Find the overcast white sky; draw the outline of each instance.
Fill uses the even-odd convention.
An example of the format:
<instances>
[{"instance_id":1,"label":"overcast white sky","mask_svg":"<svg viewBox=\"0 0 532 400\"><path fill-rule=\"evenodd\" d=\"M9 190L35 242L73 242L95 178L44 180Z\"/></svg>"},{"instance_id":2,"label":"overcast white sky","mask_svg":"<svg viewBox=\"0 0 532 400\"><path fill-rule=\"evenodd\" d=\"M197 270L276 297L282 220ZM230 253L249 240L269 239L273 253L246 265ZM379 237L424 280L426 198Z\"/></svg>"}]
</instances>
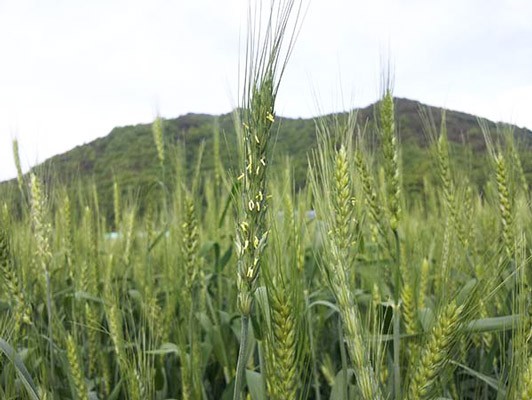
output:
<instances>
[{"instance_id":1,"label":"overcast white sky","mask_svg":"<svg viewBox=\"0 0 532 400\"><path fill-rule=\"evenodd\" d=\"M189 112L228 113L236 104L240 32L244 32L248 0L92 0L0 0L0 180L16 176L11 149L13 138L18 137L24 168L109 133L113 127L152 121L158 111L164 118L172 118ZM395 95L532 128L532 0L312 0L279 94L277 111L279 115L310 117L320 113L368 105L378 98L382 60L389 56L394 66Z\"/></svg>"}]
</instances>

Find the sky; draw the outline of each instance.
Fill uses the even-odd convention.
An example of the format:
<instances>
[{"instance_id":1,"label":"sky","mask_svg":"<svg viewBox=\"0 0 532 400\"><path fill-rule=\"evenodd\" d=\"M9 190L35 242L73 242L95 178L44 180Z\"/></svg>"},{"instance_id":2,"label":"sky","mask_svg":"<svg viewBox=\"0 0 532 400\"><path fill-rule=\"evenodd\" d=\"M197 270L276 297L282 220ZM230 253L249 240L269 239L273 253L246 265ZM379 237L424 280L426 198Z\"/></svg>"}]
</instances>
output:
<instances>
[{"instance_id":1,"label":"sky","mask_svg":"<svg viewBox=\"0 0 532 400\"><path fill-rule=\"evenodd\" d=\"M238 104L238 65L242 58L249 0L91 0L0 0L0 181L16 176L11 143L17 138L24 171L50 157L108 134L113 127L151 122L157 115L171 119L190 112L216 114L227 113ZM379 98L383 68L390 63L394 76L394 95L532 129L532 2L528 0L318 0L304 1L308 8L280 89L276 107L278 116L307 117L371 104Z\"/></svg>"}]
</instances>

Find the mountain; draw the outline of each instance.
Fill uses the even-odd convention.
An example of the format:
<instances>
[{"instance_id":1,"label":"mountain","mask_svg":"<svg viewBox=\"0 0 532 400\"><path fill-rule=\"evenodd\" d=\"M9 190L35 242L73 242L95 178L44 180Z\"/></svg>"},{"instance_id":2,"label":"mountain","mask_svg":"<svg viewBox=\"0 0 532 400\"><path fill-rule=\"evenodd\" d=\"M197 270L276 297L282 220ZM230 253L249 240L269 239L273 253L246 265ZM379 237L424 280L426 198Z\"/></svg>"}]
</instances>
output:
<instances>
[{"instance_id":1,"label":"mountain","mask_svg":"<svg viewBox=\"0 0 532 400\"><path fill-rule=\"evenodd\" d=\"M116 178L123 194L135 198L142 207L145 198L149 196L162 178L150 124L114 128L108 135L51 158L35 168L51 184L59 182L69 187L90 187L92 182L96 184L101 207L109 216L112 211L113 182ZM195 167L199 150L203 141L205 147L201 167L202 171L208 173L214 170L214 130L220 131L220 156L225 168L236 172L237 160L234 124L231 113L218 116L202 114L187 114L174 119L164 119L164 140L166 148L165 182L171 189L175 184L173 177L179 148L185 154L181 162L190 175ZM436 126L440 124L441 110L412 100L395 98L396 124L401 144L405 191L414 195L422 190L423 176L433 174L434 165L428 150L431 143L424 131L420 109L433 116ZM485 142L476 117L456 111L446 111L446 122L452 155L460 172L466 171L472 181L479 185L485 184L488 167ZM294 119L278 117L276 121L278 128L276 139L273 165L279 165L286 156L290 157L297 185L305 185L306 167L309 153L316 145L315 119ZM513 127L525 171L530 183L532 176L532 131ZM375 104L358 110L358 120L361 126L365 126L368 138L375 129ZM326 115L326 118L344 118L347 114ZM497 132L495 123L488 122L491 132ZM14 181L1 186L15 186Z\"/></svg>"}]
</instances>

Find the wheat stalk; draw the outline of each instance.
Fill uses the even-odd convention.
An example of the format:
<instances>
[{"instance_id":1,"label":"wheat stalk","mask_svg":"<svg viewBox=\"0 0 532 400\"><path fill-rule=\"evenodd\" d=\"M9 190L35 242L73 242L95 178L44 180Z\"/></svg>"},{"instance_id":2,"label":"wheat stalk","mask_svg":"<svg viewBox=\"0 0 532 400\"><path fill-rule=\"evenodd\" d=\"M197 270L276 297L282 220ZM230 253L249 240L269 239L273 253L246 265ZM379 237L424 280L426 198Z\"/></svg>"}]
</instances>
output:
<instances>
[{"instance_id":1,"label":"wheat stalk","mask_svg":"<svg viewBox=\"0 0 532 400\"><path fill-rule=\"evenodd\" d=\"M113 200L114 222L114 228L116 232L120 229L121 219L121 198L119 185L117 180L116 177L113 180Z\"/></svg>"},{"instance_id":2,"label":"wheat stalk","mask_svg":"<svg viewBox=\"0 0 532 400\"><path fill-rule=\"evenodd\" d=\"M203 308L198 298L198 284L203 276L201 261L198 253L200 240L199 239L199 229L194 202L190 193L186 192L184 196L184 218L181 227L182 236L181 249L184 271L184 285L187 295L182 297L182 306L181 308L182 316L188 327L188 330L183 338L181 363L182 371L182 386L183 398L196 398L201 395L200 382L201 382L200 347L200 339L197 334L196 323L194 315L203 311ZM188 346L189 354L187 355L185 350Z\"/></svg>"},{"instance_id":3,"label":"wheat stalk","mask_svg":"<svg viewBox=\"0 0 532 400\"><path fill-rule=\"evenodd\" d=\"M390 218L390 226L393 231L397 231L401 212L401 188L399 158L399 148L395 131L394 108L394 102L391 89L387 88L381 101L379 109L382 134L382 143L384 159L384 170L386 182L387 197L387 201Z\"/></svg>"},{"instance_id":4,"label":"wheat stalk","mask_svg":"<svg viewBox=\"0 0 532 400\"><path fill-rule=\"evenodd\" d=\"M282 212L282 221L270 214L270 223L274 240L270 241L268 249L268 255L263 274L268 300L268 309L263 311L265 316L267 332L264 339L266 351L264 355L267 389L271 399L297 399L306 339L302 327L306 324L305 318L304 291L303 286L304 276L300 256L301 240L299 222L297 222L290 192L290 174L288 168L285 170L284 195L272 188L273 197L276 201L273 208L280 211L272 213L278 215Z\"/></svg>"},{"instance_id":5,"label":"wheat stalk","mask_svg":"<svg viewBox=\"0 0 532 400\"><path fill-rule=\"evenodd\" d=\"M499 208L502 226L503 240L506 252L509 258L513 260L514 256L515 240L513 228L513 204L512 199L510 196L508 181L506 162L502 154L498 152L495 156L494 160L496 168L496 178L499 201Z\"/></svg>"},{"instance_id":6,"label":"wheat stalk","mask_svg":"<svg viewBox=\"0 0 532 400\"><path fill-rule=\"evenodd\" d=\"M275 286L276 281L272 287L269 298L272 331L272 335L267 342L268 356L272 359L270 369L268 372L268 391L272 399L280 399L295 400L297 397L297 365L296 342L297 336L295 319L292 305L285 287L283 285Z\"/></svg>"},{"instance_id":7,"label":"wheat stalk","mask_svg":"<svg viewBox=\"0 0 532 400\"><path fill-rule=\"evenodd\" d=\"M88 390L85 381L84 374L81 367L80 359L78 354L77 345L72 335L68 334L66 342L67 346L67 357L74 385L76 392L76 398L79 400L89 400L88 394Z\"/></svg>"},{"instance_id":8,"label":"wheat stalk","mask_svg":"<svg viewBox=\"0 0 532 400\"><path fill-rule=\"evenodd\" d=\"M20 192L23 199L24 199L24 182L21 164L20 157L18 140L14 139L12 143L12 145L13 155L17 172L17 181L19 189Z\"/></svg>"},{"instance_id":9,"label":"wheat stalk","mask_svg":"<svg viewBox=\"0 0 532 400\"><path fill-rule=\"evenodd\" d=\"M23 323L30 325L31 323L30 305L26 301L22 287L13 266L11 250L8 235L2 226L0 226L0 267L3 277L3 281L10 300L14 303L14 332L17 333L19 332ZM4 224L5 218L2 219L2 224Z\"/></svg>"},{"instance_id":10,"label":"wheat stalk","mask_svg":"<svg viewBox=\"0 0 532 400\"><path fill-rule=\"evenodd\" d=\"M435 384L439 374L442 371L449 360L448 355L455 341L456 335L456 331L460 325L460 317L463 310L463 306L457 306L453 301L444 307L435 325L432 329L428 339L422 351L420 362L411 379L408 395L408 399L429 399L434 389Z\"/></svg>"},{"instance_id":11,"label":"wheat stalk","mask_svg":"<svg viewBox=\"0 0 532 400\"><path fill-rule=\"evenodd\" d=\"M238 211L239 219L235 244L237 251L237 286L238 290L237 305L242 317L242 323L239 355L237 366L234 400L240 400L244 370L249 319L252 310L253 298L265 248L267 243L269 231L265 220L268 204L268 194L266 188L267 169L270 162L270 152L272 128L275 118L275 102L280 81L293 46L301 6L297 7L294 0L288 0L278 3L272 2L265 31L261 31L260 25L254 30L250 25L248 36L245 65L243 109L237 119L242 125L236 127L240 137L242 173L238 178L241 182L240 196L242 200ZM296 12L294 30L287 47L282 46L294 7ZM261 19L261 4L255 11Z\"/></svg>"},{"instance_id":12,"label":"wheat stalk","mask_svg":"<svg viewBox=\"0 0 532 400\"><path fill-rule=\"evenodd\" d=\"M157 154L161 168L163 169L165 158L164 144L163 133L163 120L159 115L154 121L152 125L152 132L154 140L156 146Z\"/></svg>"},{"instance_id":13,"label":"wheat stalk","mask_svg":"<svg viewBox=\"0 0 532 400\"><path fill-rule=\"evenodd\" d=\"M339 150L332 150L331 139L326 127L322 126L321 136L322 140L321 146L317 154L317 168L321 175L321 181L312 169L312 180L315 196L324 200L318 203L318 211L328 223L328 232L324 233L327 240L326 250L328 257L324 272L328 279L332 291L338 304L347 347L349 355L354 365L357 376L358 388L363 399L380 399L382 396L369 355L368 347L363 338L364 331L358 307L355 303L349 285L350 279L348 274L352 274L351 249L355 247L354 221L352 187L348 159L349 137L346 144L340 144ZM347 127L346 132L352 131ZM330 200L330 205L325 201ZM334 166L331 170L330 164Z\"/></svg>"}]
</instances>

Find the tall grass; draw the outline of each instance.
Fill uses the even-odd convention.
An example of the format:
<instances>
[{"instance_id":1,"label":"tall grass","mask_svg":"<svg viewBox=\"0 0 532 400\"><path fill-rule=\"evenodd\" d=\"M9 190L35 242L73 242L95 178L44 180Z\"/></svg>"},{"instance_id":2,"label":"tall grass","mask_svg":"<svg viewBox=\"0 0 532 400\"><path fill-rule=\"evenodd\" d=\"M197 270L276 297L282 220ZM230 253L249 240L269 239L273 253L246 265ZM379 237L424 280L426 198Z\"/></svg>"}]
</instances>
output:
<instances>
[{"instance_id":1,"label":"tall grass","mask_svg":"<svg viewBox=\"0 0 532 400\"><path fill-rule=\"evenodd\" d=\"M438 180L426 176L423 201L414 201L402 186L400 130L396 121L391 90L384 90L379 109L379 123L368 127L353 114L316 119L320 147L309 156L309 185L296 191L289 160L277 169L269 164L274 140L275 101L300 22L301 8L298 2L286 1L252 12L243 79L243 102L234 116L240 143L240 170L229 171L218 154L214 154L216 169L202 175L199 167L185 164L182 150L165 142L164 122L157 117L153 131L161 175L154 182L161 190L144 211L120 190L121 182L114 181L114 210L101 210L96 189L87 196L47 185L54 175L33 173L20 177L14 193L0 194L0 310L0 397L8 399L361 399L530 399L532 388L531 244L532 222L529 188L509 129L491 133L482 122L492 169L491 181L483 188L474 187L457 171L444 120L437 128L432 115L420 112L430 144ZM177 177L173 190L164 186L164 174ZM220 133L215 129L213 135L219 149ZM8 203L15 195L21 204Z\"/></svg>"}]
</instances>

